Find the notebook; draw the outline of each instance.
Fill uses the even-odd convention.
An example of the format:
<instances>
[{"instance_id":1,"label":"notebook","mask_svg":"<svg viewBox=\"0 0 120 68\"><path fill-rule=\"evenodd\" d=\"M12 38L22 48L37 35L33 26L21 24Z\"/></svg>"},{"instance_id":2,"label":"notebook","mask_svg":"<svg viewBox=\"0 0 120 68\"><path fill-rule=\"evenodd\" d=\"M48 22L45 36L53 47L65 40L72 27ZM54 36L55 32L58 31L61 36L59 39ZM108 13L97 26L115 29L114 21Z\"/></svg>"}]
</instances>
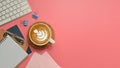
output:
<instances>
[{"instance_id":1,"label":"notebook","mask_svg":"<svg viewBox=\"0 0 120 68\"><path fill-rule=\"evenodd\" d=\"M27 57L28 54L14 41L8 34L0 43L0 68L14 68Z\"/></svg>"},{"instance_id":2,"label":"notebook","mask_svg":"<svg viewBox=\"0 0 120 68\"><path fill-rule=\"evenodd\" d=\"M22 34L17 25L16 25L12 27L7 30L8 31L12 33L21 37L24 38ZM29 55L31 52L32 52L29 46L26 51Z\"/></svg>"},{"instance_id":3,"label":"notebook","mask_svg":"<svg viewBox=\"0 0 120 68\"><path fill-rule=\"evenodd\" d=\"M61 68L53 59L46 51L45 53L41 55L36 52L32 55L32 56L26 67L27 68Z\"/></svg>"}]
</instances>

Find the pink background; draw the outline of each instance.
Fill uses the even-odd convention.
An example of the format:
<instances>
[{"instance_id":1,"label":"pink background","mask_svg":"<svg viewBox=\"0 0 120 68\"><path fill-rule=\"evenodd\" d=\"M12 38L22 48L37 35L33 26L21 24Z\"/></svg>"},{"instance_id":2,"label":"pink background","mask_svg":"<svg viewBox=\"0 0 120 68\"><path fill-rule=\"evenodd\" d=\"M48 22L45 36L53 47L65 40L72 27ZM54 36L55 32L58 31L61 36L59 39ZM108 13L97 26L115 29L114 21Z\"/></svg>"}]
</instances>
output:
<instances>
[{"instance_id":1,"label":"pink background","mask_svg":"<svg viewBox=\"0 0 120 68\"><path fill-rule=\"evenodd\" d=\"M53 28L55 32L55 39L56 43L52 46L54 47L44 50L38 50L31 47L33 53L29 55L27 59L18 67L21 68L25 68L26 64L27 64L31 57L35 50L36 51L40 53L40 54L45 51L48 51L50 54L59 65L63 68L120 68L120 0L28 0L33 11L32 13L25 16L5 25L1 27L0 28L7 29L11 27L16 24L17 24L24 35L25 38L28 39L27 36L27 32L29 28L30 25L38 21L44 21L50 24ZM39 14L39 19L37 20L35 20L31 18L31 14L34 12L35 12ZM28 19L29 21L29 26L25 27L24 27L22 22L24 19Z\"/></svg>"}]
</instances>

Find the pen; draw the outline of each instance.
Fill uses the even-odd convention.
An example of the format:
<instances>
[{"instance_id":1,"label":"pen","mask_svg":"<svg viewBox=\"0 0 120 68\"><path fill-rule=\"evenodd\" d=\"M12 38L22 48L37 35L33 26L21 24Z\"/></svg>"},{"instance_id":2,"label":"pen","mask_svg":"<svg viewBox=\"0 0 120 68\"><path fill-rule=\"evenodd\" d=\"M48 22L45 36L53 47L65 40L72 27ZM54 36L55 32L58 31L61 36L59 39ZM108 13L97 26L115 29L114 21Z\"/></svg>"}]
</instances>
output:
<instances>
[{"instance_id":1,"label":"pen","mask_svg":"<svg viewBox=\"0 0 120 68\"><path fill-rule=\"evenodd\" d=\"M8 35L10 35L18 44L23 45L24 43L24 39L10 32L6 31L3 36L6 37Z\"/></svg>"}]
</instances>

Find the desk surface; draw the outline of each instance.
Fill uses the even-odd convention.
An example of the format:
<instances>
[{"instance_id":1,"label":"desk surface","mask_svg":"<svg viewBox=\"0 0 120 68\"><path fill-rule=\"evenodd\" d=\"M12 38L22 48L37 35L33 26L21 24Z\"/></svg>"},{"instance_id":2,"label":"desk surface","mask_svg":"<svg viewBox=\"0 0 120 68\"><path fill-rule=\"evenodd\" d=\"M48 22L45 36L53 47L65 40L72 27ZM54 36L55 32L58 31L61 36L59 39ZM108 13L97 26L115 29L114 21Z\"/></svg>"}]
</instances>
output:
<instances>
[{"instance_id":1,"label":"desk surface","mask_svg":"<svg viewBox=\"0 0 120 68\"><path fill-rule=\"evenodd\" d=\"M31 48L33 52L36 51L40 53L45 52L43 51L48 51L50 54L55 60L62 68L120 68L120 8L120 0L28 0L30 4L33 11L33 12L37 12L39 15L39 19L37 20L35 20L31 18L31 14L29 14L23 17L16 20L1 27L0 28L6 29L11 27L16 24L17 24L24 35L24 36L27 40L27 32L31 24L38 21L45 21L47 22L54 28L55 32L55 38L56 42L53 47L45 50L37 50L31 47ZM29 57L18 67L20 68L24 68L28 62L31 57L33 53L29 55ZM29 21L29 26L25 27L24 27L22 22L24 19L28 19Z\"/></svg>"}]
</instances>

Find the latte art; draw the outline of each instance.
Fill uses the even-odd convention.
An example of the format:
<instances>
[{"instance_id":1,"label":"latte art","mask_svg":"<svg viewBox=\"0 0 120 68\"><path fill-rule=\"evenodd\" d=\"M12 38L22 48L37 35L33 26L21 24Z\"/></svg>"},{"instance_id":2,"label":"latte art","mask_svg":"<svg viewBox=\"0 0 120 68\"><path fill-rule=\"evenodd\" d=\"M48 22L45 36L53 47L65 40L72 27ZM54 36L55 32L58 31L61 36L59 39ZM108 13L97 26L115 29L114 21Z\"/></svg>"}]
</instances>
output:
<instances>
[{"instance_id":1,"label":"latte art","mask_svg":"<svg viewBox=\"0 0 120 68\"><path fill-rule=\"evenodd\" d=\"M35 28L34 33L36 33L37 37L37 40L41 41L45 41L43 40L47 39L47 35L48 37L47 32L46 30L40 30L40 31L36 29Z\"/></svg>"},{"instance_id":2,"label":"latte art","mask_svg":"<svg viewBox=\"0 0 120 68\"><path fill-rule=\"evenodd\" d=\"M49 43L54 44L55 42L53 39L53 35L52 37L53 33L51 26L44 22L39 22L37 23L36 23L32 26L30 27L29 31L29 35L30 41L34 44L38 46L43 46L49 44Z\"/></svg>"}]
</instances>

